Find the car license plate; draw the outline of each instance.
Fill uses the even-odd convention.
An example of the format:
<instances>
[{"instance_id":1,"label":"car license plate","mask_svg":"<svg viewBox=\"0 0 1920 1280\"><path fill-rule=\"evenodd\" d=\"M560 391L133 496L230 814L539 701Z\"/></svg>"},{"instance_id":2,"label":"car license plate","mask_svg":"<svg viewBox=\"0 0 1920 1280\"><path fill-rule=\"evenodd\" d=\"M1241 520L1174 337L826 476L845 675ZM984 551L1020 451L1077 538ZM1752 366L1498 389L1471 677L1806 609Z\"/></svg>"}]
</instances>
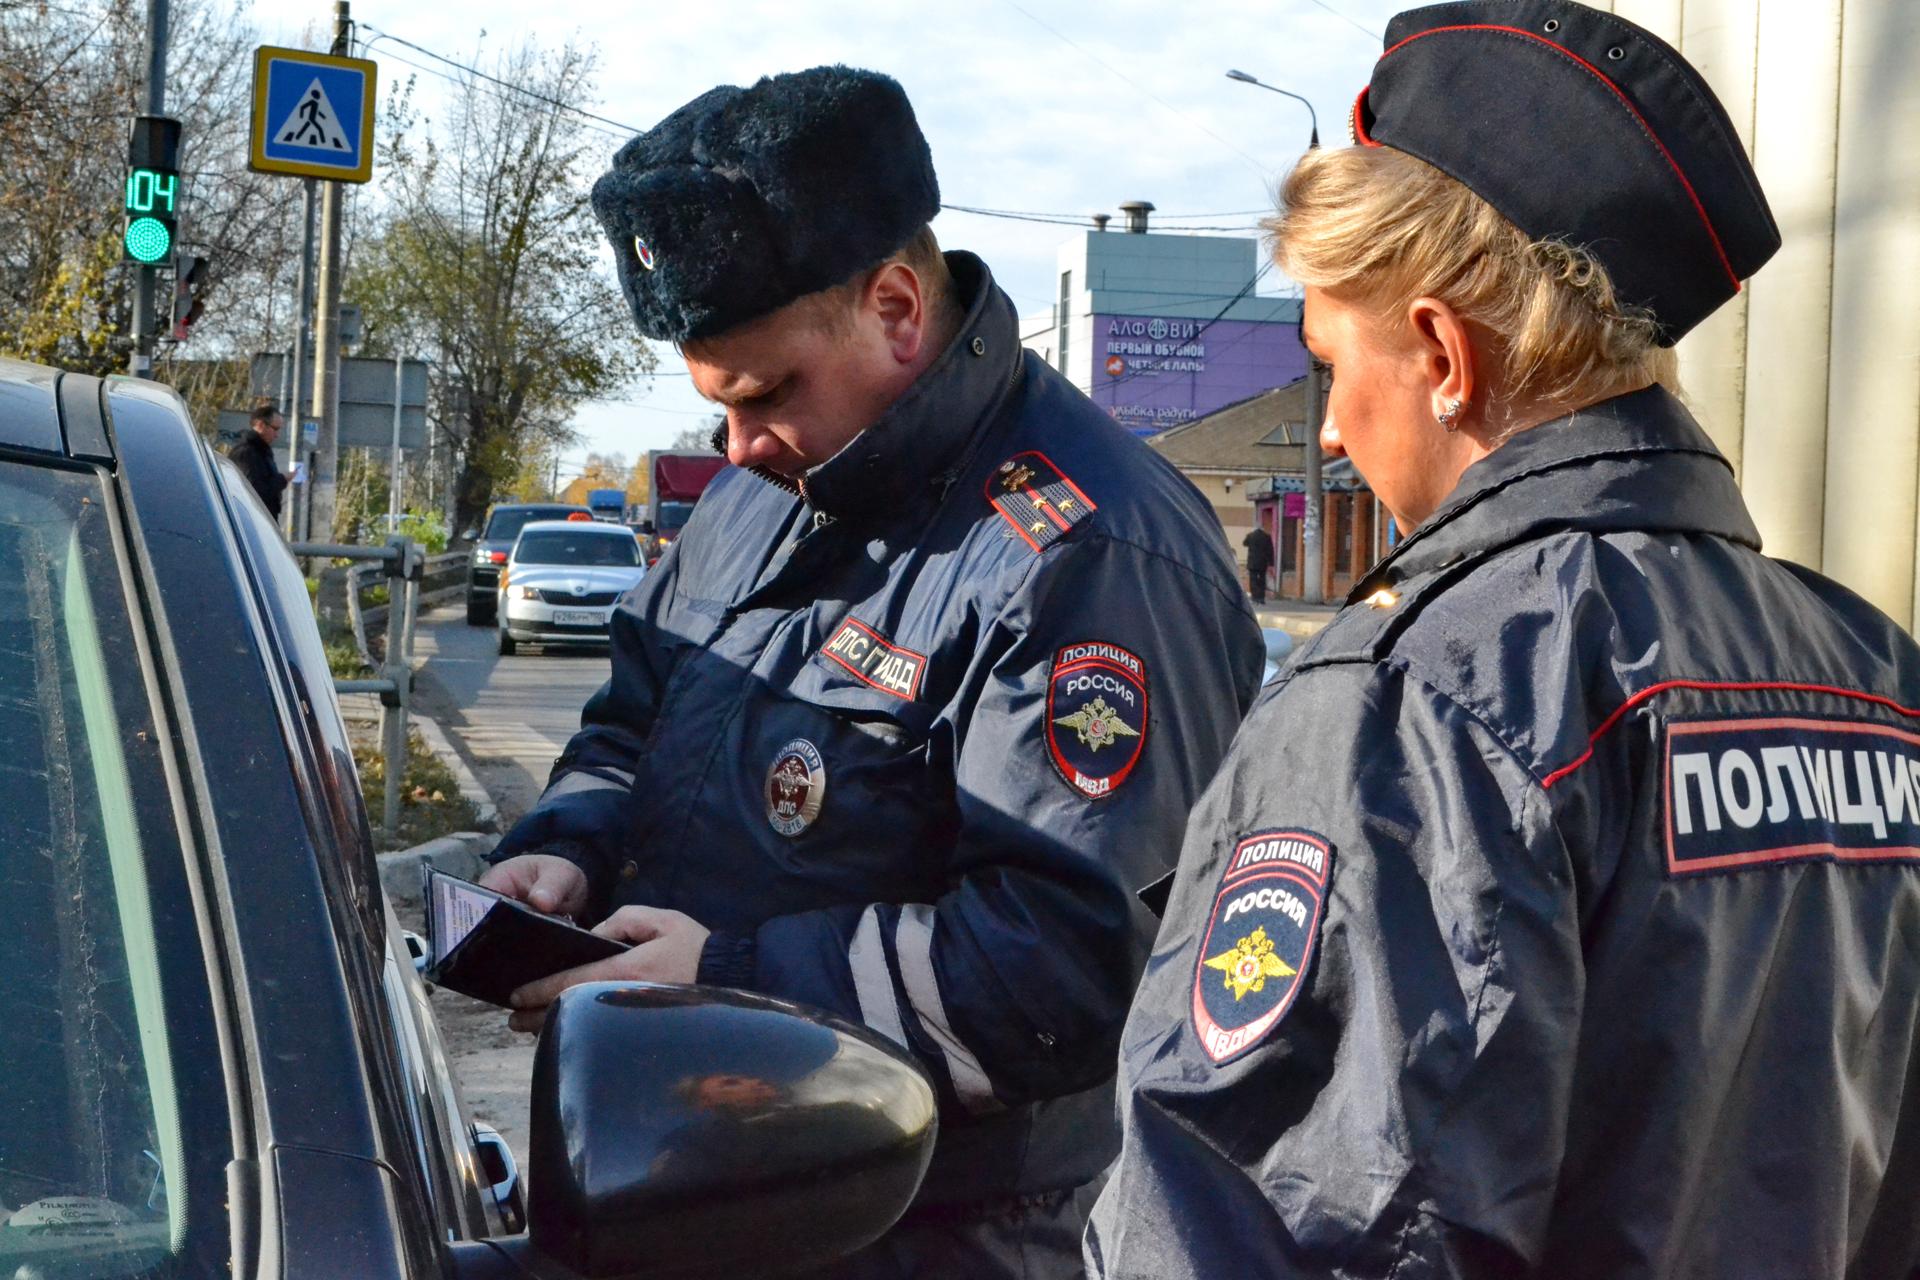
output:
<instances>
[{"instance_id":1,"label":"car license plate","mask_svg":"<svg viewBox=\"0 0 1920 1280\"><path fill-rule=\"evenodd\" d=\"M605 621L604 615L597 611L556 609L552 615L554 623L558 625L599 625Z\"/></svg>"}]
</instances>

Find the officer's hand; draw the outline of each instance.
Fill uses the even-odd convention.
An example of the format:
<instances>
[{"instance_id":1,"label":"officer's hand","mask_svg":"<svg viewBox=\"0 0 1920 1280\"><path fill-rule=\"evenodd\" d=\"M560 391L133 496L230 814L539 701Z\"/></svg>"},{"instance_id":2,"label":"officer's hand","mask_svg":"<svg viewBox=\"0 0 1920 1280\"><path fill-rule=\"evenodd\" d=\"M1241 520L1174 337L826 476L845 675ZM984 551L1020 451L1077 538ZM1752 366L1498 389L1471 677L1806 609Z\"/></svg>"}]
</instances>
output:
<instances>
[{"instance_id":1,"label":"officer's hand","mask_svg":"<svg viewBox=\"0 0 1920 1280\"><path fill-rule=\"evenodd\" d=\"M538 911L551 915L578 915L588 903L588 883L584 872L575 864L558 856L534 853L512 857L492 867L478 882L483 887L525 903Z\"/></svg>"},{"instance_id":2,"label":"officer's hand","mask_svg":"<svg viewBox=\"0 0 1920 1280\"><path fill-rule=\"evenodd\" d=\"M681 912L644 906L621 907L593 930L598 934L633 945L629 952L532 982L512 993L509 1026L515 1031L534 1032L542 1025L549 1005L569 986L592 981L645 981L686 984L696 981L702 952L710 931Z\"/></svg>"}]
</instances>

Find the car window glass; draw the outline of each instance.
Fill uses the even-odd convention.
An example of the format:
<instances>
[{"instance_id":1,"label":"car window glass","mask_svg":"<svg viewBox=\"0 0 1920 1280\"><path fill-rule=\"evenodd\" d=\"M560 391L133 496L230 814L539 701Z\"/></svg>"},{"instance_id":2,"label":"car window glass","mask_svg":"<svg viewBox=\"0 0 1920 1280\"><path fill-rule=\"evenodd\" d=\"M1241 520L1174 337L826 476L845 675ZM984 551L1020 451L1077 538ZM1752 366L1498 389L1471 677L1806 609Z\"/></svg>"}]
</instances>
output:
<instances>
[{"instance_id":1,"label":"car window glass","mask_svg":"<svg viewBox=\"0 0 1920 1280\"><path fill-rule=\"evenodd\" d=\"M684 527L691 515L695 504L688 502L661 502L658 527L661 532L676 532Z\"/></svg>"},{"instance_id":2,"label":"car window glass","mask_svg":"<svg viewBox=\"0 0 1920 1280\"><path fill-rule=\"evenodd\" d=\"M277 528L257 503L247 501L248 483L233 468L216 468L271 621L271 631L284 652L296 713L307 735L332 827L333 843L346 854L341 864L348 877L352 904L370 938L384 937L384 925L375 888L379 881L371 833L360 791L347 732L331 689L332 676L305 583Z\"/></svg>"},{"instance_id":3,"label":"car window glass","mask_svg":"<svg viewBox=\"0 0 1920 1280\"><path fill-rule=\"evenodd\" d=\"M0 627L0 788L7 817L0 825L0 1126L0 1275L87 1277L183 1274L189 1201L178 1063L168 1018L147 861L117 706L145 695L108 647L129 647L124 616L102 621L88 581L115 566L91 479L8 463L0 466Z\"/></svg>"},{"instance_id":4,"label":"car window glass","mask_svg":"<svg viewBox=\"0 0 1920 1280\"><path fill-rule=\"evenodd\" d=\"M582 509L567 507L541 509L537 508L516 507L496 509L490 517L482 537L486 541L511 541L518 536L525 525L536 520L565 519L568 515Z\"/></svg>"},{"instance_id":5,"label":"car window glass","mask_svg":"<svg viewBox=\"0 0 1920 1280\"><path fill-rule=\"evenodd\" d=\"M638 564L638 545L631 535L623 531L616 535L587 532L535 531L522 536L514 552L514 562L524 565L553 565L615 567L630 567Z\"/></svg>"}]
</instances>

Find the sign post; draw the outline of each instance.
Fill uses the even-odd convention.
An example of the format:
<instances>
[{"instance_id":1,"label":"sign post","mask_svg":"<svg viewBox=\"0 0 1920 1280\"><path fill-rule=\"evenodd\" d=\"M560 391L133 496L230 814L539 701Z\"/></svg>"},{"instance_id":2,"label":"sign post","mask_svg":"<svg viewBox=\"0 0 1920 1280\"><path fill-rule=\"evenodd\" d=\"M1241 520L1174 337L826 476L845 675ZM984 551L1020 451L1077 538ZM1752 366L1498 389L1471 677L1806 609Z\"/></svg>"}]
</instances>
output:
<instances>
[{"instance_id":1,"label":"sign post","mask_svg":"<svg viewBox=\"0 0 1920 1280\"><path fill-rule=\"evenodd\" d=\"M343 183L363 183L371 179L377 67L373 61L346 57L351 26L349 0L335 0L333 53L326 54L268 46L256 50L249 161L253 170L322 180L319 280L319 312L312 405L319 421L313 466L306 485L308 519L322 539L331 535L338 462L337 414L339 356L337 331Z\"/></svg>"}]
</instances>

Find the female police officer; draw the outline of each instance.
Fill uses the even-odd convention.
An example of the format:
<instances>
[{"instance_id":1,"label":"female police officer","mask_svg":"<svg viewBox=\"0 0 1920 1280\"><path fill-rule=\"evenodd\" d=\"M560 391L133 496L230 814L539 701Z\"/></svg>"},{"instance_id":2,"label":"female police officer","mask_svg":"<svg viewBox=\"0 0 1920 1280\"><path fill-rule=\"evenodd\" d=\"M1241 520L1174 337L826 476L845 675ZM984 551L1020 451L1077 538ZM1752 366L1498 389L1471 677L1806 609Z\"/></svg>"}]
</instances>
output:
<instances>
[{"instance_id":1,"label":"female police officer","mask_svg":"<svg viewBox=\"0 0 1920 1280\"><path fill-rule=\"evenodd\" d=\"M1563 0L1473 0L1399 14L1352 120L1358 147L1306 157L1286 183L1275 228L1279 262L1305 285L1308 344L1335 372L1323 443L1350 458L1408 534L1251 716L1192 820L1160 937L1122 1040L1124 1151L1087 1235L1089 1266L1109 1276L1908 1276L1915 1263L1920 1183L1920 1086L1911 1085L1920 983L1920 651L1890 621L1831 581L1764 557L1729 468L1674 395L1671 344L1731 295L1779 243L1769 212L1725 113L1678 53L1625 21Z\"/></svg>"}]
</instances>

